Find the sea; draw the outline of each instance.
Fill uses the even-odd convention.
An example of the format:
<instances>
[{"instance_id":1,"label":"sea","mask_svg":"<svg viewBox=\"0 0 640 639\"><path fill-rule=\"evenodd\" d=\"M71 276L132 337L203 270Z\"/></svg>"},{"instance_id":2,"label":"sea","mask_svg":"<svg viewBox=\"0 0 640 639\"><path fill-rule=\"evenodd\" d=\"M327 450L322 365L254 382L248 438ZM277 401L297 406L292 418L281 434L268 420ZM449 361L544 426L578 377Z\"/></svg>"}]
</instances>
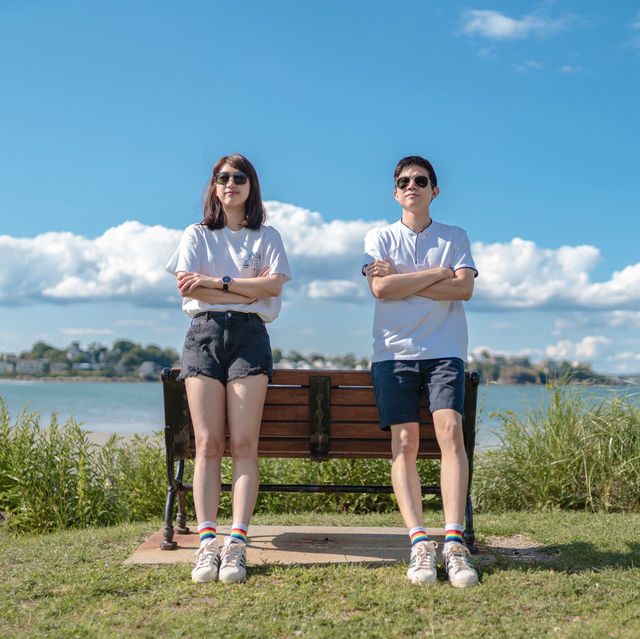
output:
<instances>
[{"instance_id":1,"label":"sea","mask_svg":"<svg viewBox=\"0 0 640 639\"><path fill-rule=\"evenodd\" d=\"M40 424L46 427L52 414L57 413L58 423L62 424L72 417L87 430L99 433L136 434L152 434L160 432L164 428L162 386L160 382L73 382L1 380L0 385L0 396L13 420L20 411L41 412ZM540 385L489 385L480 385L478 399L477 440L476 445L479 451L498 445L501 422L498 413L511 412L522 415L533 406L539 406L546 388ZM597 400L626 393L630 400L640 405L640 385L625 386L590 386L583 389Z\"/></svg>"}]
</instances>

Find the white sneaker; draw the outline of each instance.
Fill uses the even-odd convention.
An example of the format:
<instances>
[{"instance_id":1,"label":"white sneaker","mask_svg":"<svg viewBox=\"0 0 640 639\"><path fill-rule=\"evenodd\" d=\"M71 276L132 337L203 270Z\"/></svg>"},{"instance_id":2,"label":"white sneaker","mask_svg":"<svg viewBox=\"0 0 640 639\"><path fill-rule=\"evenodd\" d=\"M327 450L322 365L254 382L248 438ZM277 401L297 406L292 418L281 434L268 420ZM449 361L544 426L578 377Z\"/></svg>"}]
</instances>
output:
<instances>
[{"instance_id":1,"label":"white sneaker","mask_svg":"<svg viewBox=\"0 0 640 639\"><path fill-rule=\"evenodd\" d=\"M426 583L435 584L437 580L436 561L436 555L435 550L437 547L437 543L432 541L422 541L417 543L412 547L410 563L407 572L408 579L413 583Z\"/></svg>"},{"instance_id":2,"label":"white sneaker","mask_svg":"<svg viewBox=\"0 0 640 639\"><path fill-rule=\"evenodd\" d=\"M246 576L246 544L238 541L232 541L231 537L227 535L221 553L221 562L219 572L219 580L222 582L239 582L244 580Z\"/></svg>"},{"instance_id":3,"label":"white sneaker","mask_svg":"<svg viewBox=\"0 0 640 639\"><path fill-rule=\"evenodd\" d=\"M214 581L218 578L218 571L220 560L220 550L218 542L216 538L212 538L201 545L194 555L197 557L196 562L191 574L192 580L199 583Z\"/></svg>"},{"instance_id":4,"label":"white sneaker","mask_svg":"<svg viewBox=\"0 0 640 639\"><path fill-rule=\"evenodd\" d=\"M443 555L444 568L452 585L459 587L465 587L474 585L478 583L478 576L476 571L470 563L470 552L465 546L457 542L445 543Z\"/></svg>"}]
</instances>

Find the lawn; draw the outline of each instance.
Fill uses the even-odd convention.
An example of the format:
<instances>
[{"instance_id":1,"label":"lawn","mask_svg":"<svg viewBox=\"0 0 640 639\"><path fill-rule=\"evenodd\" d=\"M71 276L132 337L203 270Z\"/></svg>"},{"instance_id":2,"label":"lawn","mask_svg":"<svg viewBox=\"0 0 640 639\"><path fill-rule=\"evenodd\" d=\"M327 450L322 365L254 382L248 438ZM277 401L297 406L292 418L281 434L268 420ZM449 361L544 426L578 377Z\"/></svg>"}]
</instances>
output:
<instances>
[{"instance_id":1,"label":"lawn","mask_svg":"<svg viewBox=\"0 0 640 639\"><path fill-rule=\"evenodd\" d=\"M478 514L475 528L480 541L492 541L495 536L524 535L540 545L537 561L526 562L497 553L496 560L479 569L481 584L473 589L453 589L441 576L435 588L410 585L404 577L405 565L345 564L318 566L263 566L251 568L246 584L192 584L188 565L156 566L122 565L143 538L163 525L159 521L29 535L0 533L0 636L23 637L248 637L544 637L640 637L640 515L575 512ZM343 515L313 513L254 517L254 524L402 526L398 515ZM428 513L427 526L442 526L437 515Z\"/></svg>"}]
</instances>

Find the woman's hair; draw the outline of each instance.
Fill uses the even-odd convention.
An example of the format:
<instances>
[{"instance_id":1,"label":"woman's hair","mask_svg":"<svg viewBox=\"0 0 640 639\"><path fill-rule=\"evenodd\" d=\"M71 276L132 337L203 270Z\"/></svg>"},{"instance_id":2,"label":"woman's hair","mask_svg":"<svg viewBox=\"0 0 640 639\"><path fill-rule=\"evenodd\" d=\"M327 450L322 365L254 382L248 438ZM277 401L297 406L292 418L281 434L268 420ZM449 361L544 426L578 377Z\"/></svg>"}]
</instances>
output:
<instances>
[{"instance_id":1,"label":"woman's hair","mask_svg":"<svg viewBox=\"0 0 640 639\"><path fill-rule=\"evenodd\" d=\"M238 171L242 171L248 176L250 187L249 196L245 204L245 226L251 229L257 229L266 221L266 212L263 205L258 177L255 169L248 159L238 153L219 158L213 169L212 175L203 198L203 206L204 218L201 224L205 225L212 230L222 229L226 224L226 216L222 204L216 194L216 188L215 177L224 164L228 164Z\"/></svg>"}]
</instances>

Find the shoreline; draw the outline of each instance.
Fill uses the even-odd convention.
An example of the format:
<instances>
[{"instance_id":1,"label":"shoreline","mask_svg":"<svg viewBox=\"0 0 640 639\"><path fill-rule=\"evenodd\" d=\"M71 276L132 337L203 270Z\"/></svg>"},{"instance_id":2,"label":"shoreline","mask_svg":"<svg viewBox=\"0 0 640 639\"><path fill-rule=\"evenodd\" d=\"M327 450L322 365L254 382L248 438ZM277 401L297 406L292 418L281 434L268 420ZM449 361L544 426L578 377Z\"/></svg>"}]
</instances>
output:
<instances>
[{"instance_id":1,"label":"shoreline","mask_svg":"<svg viewBox=\"0 0 640 639\"><path fill-rule=\"evenodd\" d=\"M129 377L83 376L41 376L19 375L17 376L0 376L0 381L59 382L95 382L104 383L108 382L113 383L161 383L159 375L157 379L153 378L135 377Z\"/></svg>"}]
</instances>

